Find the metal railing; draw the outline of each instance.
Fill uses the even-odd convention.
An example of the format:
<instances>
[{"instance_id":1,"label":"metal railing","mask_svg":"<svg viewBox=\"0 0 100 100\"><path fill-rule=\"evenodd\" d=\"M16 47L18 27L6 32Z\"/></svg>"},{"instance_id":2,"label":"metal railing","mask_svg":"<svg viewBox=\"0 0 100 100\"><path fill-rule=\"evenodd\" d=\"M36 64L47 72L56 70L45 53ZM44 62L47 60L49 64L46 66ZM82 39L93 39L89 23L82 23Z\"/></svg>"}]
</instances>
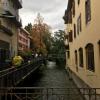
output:
<instances>
[{"instance_id":1,"label":"metal railing","mask_svg":"<svg viewBox=\"0 0 100 100\"><path fill-rule=\"evenodd\" d=\"M100 93L97 93L98 91L100 92L100 88L52 88L36 87L11 87L9 88L0 88L0 100L100 100Z\"/></svg>"},{"instance_id":2,"label":"metal railing","mask_svg":"<svg viewBox=\"0 0 100 100\"><path fill-rule=\"evenodd\" d=\"M1 71L0 72L0 87L10 87L15 86L23 80L33 72L41 66L42 60L38 60L34 61L29 64L27 63L19 67L15 67L11 68Z\"/></svg>"}]
</instances>

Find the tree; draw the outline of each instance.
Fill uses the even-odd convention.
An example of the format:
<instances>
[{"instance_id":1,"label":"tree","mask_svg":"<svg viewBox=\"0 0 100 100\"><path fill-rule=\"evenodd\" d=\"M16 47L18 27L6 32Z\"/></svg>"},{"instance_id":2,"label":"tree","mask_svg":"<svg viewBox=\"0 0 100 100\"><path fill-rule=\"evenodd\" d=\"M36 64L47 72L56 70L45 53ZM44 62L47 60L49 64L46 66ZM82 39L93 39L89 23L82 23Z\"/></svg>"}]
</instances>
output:
<instances>
[{"instance_id":1,"label":"tree","mask_svg":"<svg viewBox=\"0 0 100 100\"><path fill-rule=\"evenodd\" d=\"M52 45L53 43L52 47L53 46L52 50L53 48L52 52L53 50L53 54L54 53L60 54L58 53L60 52L64 53L65 51L64 40L64 36L65 32L63 30L59 30L55 32L54 33L53 41Z\"/></svg>"},{"instance_id":2,"label":"tree","mask_svg":"<svg viewBox=\"0 0 100 100\"><path fill-rule=\"evenodd\" d=\"M54 54L57 59L56 59L58 63L59 61L62 65L62 61L65 65L65 59L66 55L65 52L66 54L65 49L64 40L64 36L65 32L63 30L59 30L55 32L54 31L54 35L52 45L51 54Z\"/></svg>"},{"instance_id":3,"label":"tree","mask_svg":"<svg viewBox=\"0 0 100 100\"><path fill-rule=\"evenodd\" d=\"M31 36L32 32L32 24L30 23L26 26L25 25L25 29L30 33Z\"/></svg>"},{"instance_id":4,"label":"tree","mask_svg":"<svg viewBox=\"0 0 100 100\"><path fill-rule=\"evenodd\" d=\"M34 19L34 23L32 27L32 38L36 52L40 52L44 54L48 54L47 53L49 49L50 43L49 39L50 41L51 34L50 30L50 26L45 23L44 24L43 17L39 14L37 14L37 16L35 20Z\"/></svg>"},{"instance_id":5,"label":"tree","mask_svg":"<svg viewBox=\"0 0 100 100\"><path fill-rule=\"evenodd\" d=\"M24 29L26 29L30 34L31 37L32 35L32 27L33 27L31 23L30 22L27 26L26 25ZM34 48L34 44L31 38L30 41L30 49L33 49Z\"/></svg>"}]
</instances>

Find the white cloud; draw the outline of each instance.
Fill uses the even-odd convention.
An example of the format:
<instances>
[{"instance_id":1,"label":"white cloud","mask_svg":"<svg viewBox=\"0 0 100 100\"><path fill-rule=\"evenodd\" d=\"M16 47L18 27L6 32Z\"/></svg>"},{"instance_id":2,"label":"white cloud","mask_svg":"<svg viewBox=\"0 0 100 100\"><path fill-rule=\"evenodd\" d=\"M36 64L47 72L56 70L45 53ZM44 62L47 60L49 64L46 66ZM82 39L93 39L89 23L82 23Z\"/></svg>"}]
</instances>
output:
<instances>
[{"instance_id":1,"label":"white cloud","mask_svg":"<svg viewBox=\"0 0 100 100\"><path fill-rule=\"evenodd\" d=\"M40 13L43 17L45 22L51 26L53 30L62 29L64 28L64 23L62 18L64 14L65 9L67 8L67 4L68 0L63 0L65 1L59 0L23 0L23 8L24 9L20 10L20 15L22 19L23 23L23 27L24 26L31 22L33 25L34 20L36 17L37 13Z\"/></svg>"}]
</instances>

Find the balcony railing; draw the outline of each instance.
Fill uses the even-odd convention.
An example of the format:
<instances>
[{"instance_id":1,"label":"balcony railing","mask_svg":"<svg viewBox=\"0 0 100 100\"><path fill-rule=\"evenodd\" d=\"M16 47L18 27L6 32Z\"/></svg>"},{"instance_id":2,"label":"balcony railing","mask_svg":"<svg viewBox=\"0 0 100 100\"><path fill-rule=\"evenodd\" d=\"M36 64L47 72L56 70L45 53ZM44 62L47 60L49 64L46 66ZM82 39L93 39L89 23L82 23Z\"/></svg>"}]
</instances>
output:
<instances>
[{"instance_id":1,"label":"balcony railing","mask_svg":"<svg viewBox=\"0 0 100 100\"><path fill-rule=\"evenodd\" d=\"M100 100L100 93L97 93L97 91L100 91L100 88L52 88L36 87L10 87L10 88L8 87L6 88L0 88L1 92L0 90L0 100Z\"/></svg>"}]
</instances>

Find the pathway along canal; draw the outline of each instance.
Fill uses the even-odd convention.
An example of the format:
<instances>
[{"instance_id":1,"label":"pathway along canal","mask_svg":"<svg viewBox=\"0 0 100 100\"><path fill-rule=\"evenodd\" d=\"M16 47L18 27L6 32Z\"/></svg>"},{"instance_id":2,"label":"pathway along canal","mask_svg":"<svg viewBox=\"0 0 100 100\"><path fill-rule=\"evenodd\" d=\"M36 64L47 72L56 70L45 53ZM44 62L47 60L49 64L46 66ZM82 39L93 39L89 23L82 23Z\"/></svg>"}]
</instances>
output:
<instances>
[{"instance_id":1,"label":"pathway along canal","mask_svg":"<svg viewBox=\"0 0 100 100\"><path fill-rule=\"evenodd\" d=\"M50 88L52 87L55 88L77 88L75 84L72 80L68 79L70 78L68 77L65 69L58 66L57 66L55 62L52 62L48 61L46 66L44 65L42 65L40 69L32 74L30 75L32 76L28 77L25 81L24 79L24 83L23 81L19 86L24 87L44 87L48 88L46 87ZM83 100L82 95L73 95L75 96L71 96L71 98L69 100ZM75 92L78 92L78 90L73 90L69 91L73 93L72 94ZM68 100L69 99L62 99L64 100Z\"/></svg>"}]
</instances>

